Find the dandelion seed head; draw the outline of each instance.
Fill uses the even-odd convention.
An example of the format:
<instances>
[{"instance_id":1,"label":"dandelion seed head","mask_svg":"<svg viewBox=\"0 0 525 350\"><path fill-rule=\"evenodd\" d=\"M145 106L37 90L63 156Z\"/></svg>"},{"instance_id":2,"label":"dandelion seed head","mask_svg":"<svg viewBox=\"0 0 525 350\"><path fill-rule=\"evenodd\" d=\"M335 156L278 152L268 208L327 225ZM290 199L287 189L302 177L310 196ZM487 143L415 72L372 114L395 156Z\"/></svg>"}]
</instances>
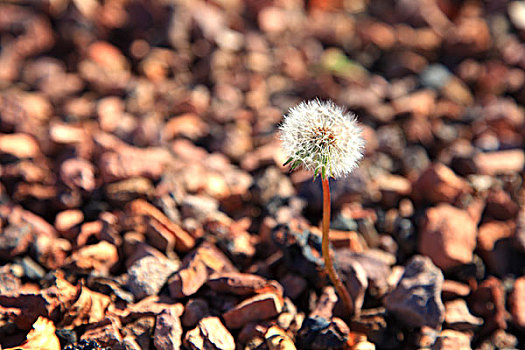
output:
<instances>
[{"instance_id":1,"label":"dandelion seed head","mask_svg":"<svg viewBox=\"0 0 525 350\"><path fill-rule=\"evenodd\" d=\"M304 101L293 107L289 111L280 127L280 137L283 149L289 158L287 163L291 164L292 170L299 166L303 167L308 170L314 171L314 176L320 175L337 178L348 175L357 167L359 160L363 157L364 141L361 128L357 122L354 114L347 112L342 108L330 101L324 102L317 100Z\"/></svg>"}]
</instances>

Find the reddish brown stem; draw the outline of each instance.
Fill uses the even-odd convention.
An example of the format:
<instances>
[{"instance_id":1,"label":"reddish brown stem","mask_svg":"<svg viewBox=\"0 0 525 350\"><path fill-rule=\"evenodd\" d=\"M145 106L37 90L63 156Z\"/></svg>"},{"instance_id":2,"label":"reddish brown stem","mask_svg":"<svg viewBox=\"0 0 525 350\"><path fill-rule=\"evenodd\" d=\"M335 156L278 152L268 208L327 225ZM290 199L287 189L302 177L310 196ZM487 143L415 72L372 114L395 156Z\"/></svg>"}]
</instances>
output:
<instances>
[{"instance_id":1,"label":"reddish brown stem","mask_svg":"<svg viewBox=\"0 0 525 350\"><path fill-rule=\"evenodd\" d=\"M328 178L321 177L323 190L323 210L322 233L322 254L325 264L326 270L332 283L335 287L339 296L343 301L350 315L353 313L353 303L347 290L344 286L333 265L330 248L329 247L329 238L330 218L331 204L329 182Z\"/></svg>"}]
</instances>

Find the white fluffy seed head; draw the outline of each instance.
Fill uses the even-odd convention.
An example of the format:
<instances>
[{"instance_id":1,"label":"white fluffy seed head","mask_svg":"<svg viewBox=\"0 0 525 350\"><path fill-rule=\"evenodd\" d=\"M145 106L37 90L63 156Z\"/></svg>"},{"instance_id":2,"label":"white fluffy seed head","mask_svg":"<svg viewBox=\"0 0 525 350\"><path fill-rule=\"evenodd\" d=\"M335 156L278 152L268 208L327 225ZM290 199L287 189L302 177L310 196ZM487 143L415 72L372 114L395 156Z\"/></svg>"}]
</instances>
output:
<instances>
[{"instance_id":1,"label":"white fluffy seed head","mask_svg":"<svg viewBox=\"0 0 525 350\"><path fill-rule=\"evenodd\" d=\"M330 101L324 102L317 100L304 101L293 107L289 111L280 127L280 138L282 142L282 146L289 159L285 164L291 164L292 170L301 165L308 170L314 171L314 177L320 174L323 178L332 177L337 178L348 175L357 167L359 161L362 157L365 143L362 137L362 130L356 120L355 115L347 112L342 108Z\"/></svg>"}]
</instances>

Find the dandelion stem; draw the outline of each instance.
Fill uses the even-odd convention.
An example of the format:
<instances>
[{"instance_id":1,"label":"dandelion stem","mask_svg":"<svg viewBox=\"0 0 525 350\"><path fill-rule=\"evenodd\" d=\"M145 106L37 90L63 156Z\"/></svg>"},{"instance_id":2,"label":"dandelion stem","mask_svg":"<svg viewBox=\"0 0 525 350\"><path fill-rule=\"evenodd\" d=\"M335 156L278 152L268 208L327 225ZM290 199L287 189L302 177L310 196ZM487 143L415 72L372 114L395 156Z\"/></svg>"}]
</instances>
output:
<instances>
[{"instance_id":1,"label":"dandelion stem","mask_svg":"<svg viewBox=\"0 0 525 350\"><path fill-rule=\"evenodd\" d=\"M331 210L329 180L327 177L321 176L323 192L323 210L322 233L322 254L325 264L325 268L332 283L335 287L339 296L343 301L350 315L353 311L353 303L347 290L344 286L333 265L329 243L330 212Z\"/></svg>"}]
</instances>

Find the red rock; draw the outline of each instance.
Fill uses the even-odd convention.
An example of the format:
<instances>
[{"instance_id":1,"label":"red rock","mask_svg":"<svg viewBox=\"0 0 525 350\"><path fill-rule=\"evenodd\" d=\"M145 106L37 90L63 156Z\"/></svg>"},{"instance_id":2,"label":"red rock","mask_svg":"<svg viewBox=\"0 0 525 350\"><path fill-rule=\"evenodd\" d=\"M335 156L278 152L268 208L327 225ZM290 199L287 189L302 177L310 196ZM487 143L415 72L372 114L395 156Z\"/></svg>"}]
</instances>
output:
<instances>
[{"instance_id":1,"label":"red rock","mask_svg":"<svg viewBox=\"0 0 525 350\"><path fill-rule=\"evenodd\" d=\"M497 220L506 220L513 219L517 214L519 210L519 206L511 197L509 193L501 189L499 190L494 190L490 191L486 199L486 206L484 215L491 217Z\"/></svg>"},{"instance_id":2,"label":"red rock","mask_svg":"<svg viewBox=\"0 0 525 350\"><path fill-rule=\"evenodd\" d=\"M209 279L207 283L210 288L215 291L221 293L230 293L240 295L248 295L257 293L258 290L260 290L268 285L268 281L262 277L257 275L241 273L233 273L222 273Z\"/></svg>"},{"instance_id":3,"label":"red rock","mask_svg":"<svg viewBox=\"0 0 525 350\"><path fill-rule=\"evenodd\" d=\"M223 318L226 324L227 328L234 329L240 328L249 322L268 319L277 316L282 311L284 304L283 300L273 293L263 293L245 300L223 314Z\"/></svg>"},{"instance_id":4,"label":"red rock","mask_svg":"<svg viewBox=\"0 0 525 350\"><path fill-rule=\"evenodd\" d=\"M419 252L424 255L429 256L436 265L442 269L446 269L471 262L476 244L477 227L475 222L466 211L454 207L448 204L439 204L441 205L427 209L423 221L420 231L420 239L418 245Z\"/></svg>"},{"instance_id":5,"label":"red rock","mask_svg":"<svg viewBox=\"0 0 525 350\"><path fill-rule=\"evenodd\" d=\"M497 329L506 329L508 314L505 308L505 294L503 286L500 280L495 277L490 276L481 283L472 293L469 297L468 300L470 310L475 314L481 316L485 321L483 327L483 333L491 333Z\"/></svg>"},{"instance_id":6,"label":"red rock","mask_svg":"<svg viewBox=\"0 0 525 350\"><path fill-rule=\"evenodd\" d=\"M514 149L512 150L496 151L492 152L480 153L474 156L474 163L480 174L493 175L503 174L523 171L525 163L525 151L518 149Z\"/></svg>"},{"instance_id":7,"label":"red rock","mask_svg":"<svg viewBox=\"0 0 525 350\"><path fill-rule=\"evenodd\" d=\"M513 289L509 297L510 310L511 312L513 323L518 327L525 330L525 277L521 277L516 279Z\"/></svg>"},{"instance_id":8,"label":"red rock","mask_svg":"<svg viewBox=\"0 0 525 350\"><path fill-rule=\"evenodd\" d=\"M451 204L461 195L465 193L469 193L470 189L466 181L459 177L448 167L440 163L436 163L429 166L426 170L422 172L420 176L414 184L413 189L413 196L417 199L423 199L431 203L446 202Z\"/></svg>"}]
</instances>

